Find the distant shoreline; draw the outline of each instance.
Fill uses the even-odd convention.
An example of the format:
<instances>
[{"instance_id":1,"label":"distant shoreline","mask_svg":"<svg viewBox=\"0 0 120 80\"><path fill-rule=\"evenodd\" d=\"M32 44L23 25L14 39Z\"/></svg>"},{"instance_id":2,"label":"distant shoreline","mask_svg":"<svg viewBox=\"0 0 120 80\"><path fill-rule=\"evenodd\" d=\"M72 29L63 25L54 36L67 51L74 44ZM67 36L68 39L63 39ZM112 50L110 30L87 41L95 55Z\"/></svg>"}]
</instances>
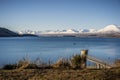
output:
<instances>
[{"instance_id":1,"label":"distant shoreline","mask_svg":"<svg viewBox=\"0 0 120 80\"><path fill-rule=\"evenodd\" d=\"M70 37L83 38L120 38L120 37L97 37L85 36L78 36L80 37L72 36L40 36L34 35L24 34L26 35L14 36L0 36L0 38L9 37L7 38L12 37L52 37L50 38L55 37Z\"/></svg>"},{"instance_id":2,"label":"distant shoreline","mask_svg":"<svg viewBox=\"0 0 120 80\"><path fill-rule=\"evenodd\" d=\"M96 38L94 37L99 38L120 38L120 33L116 32L115 34L115 32L111 33L47 33L43 34L45 33L41 34L43 33L39 34L34 34L28 33L20 34L16 32L14 32L8 29L4 28L0 28L0 37L20 37L29 36L42 37L87 37Z\"/></svg>"}]
</instances>

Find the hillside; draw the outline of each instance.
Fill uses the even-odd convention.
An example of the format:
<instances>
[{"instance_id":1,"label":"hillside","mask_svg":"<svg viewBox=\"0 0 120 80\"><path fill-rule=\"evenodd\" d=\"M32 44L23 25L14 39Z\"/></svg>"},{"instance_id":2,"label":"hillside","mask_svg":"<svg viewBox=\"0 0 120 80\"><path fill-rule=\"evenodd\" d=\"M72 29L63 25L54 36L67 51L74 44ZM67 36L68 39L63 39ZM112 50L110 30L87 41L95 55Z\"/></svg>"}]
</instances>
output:
<instances>
[{"instance_id":1,"label":"hillside","mask_svg":"<svg viewBox=\"0 0 120 80\"><path fill-rule=\"evenodd\" d=\"M0 70L0 80L120 80L120 68L117 68L113 69L103 69L99 70L93 69L87 69L83 70L79 69L76 70L72 69L25 69L20 71L6 70Z\"/></svg>"},{"instance_id":2,"label":"hillside","mask_svg":"<svg viewBox=\"0 0 120 80\"><path fill-rule=\"evenodd\" d=\"M5 28L1 28L0 26L0 37L9 37L20 36L18 34Z\"/></svg>"}]
</instances>

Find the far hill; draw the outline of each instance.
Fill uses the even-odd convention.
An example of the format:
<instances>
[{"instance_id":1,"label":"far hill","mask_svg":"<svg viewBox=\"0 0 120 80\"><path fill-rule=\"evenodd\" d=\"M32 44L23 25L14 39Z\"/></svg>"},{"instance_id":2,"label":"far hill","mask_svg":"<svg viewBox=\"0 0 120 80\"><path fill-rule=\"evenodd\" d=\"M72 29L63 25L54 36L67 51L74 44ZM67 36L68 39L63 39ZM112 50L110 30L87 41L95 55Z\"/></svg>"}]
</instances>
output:
<instances>
[{"instance_id":1,"label":"far hill","mask_svg":"<svg viewBox=\"0 0 120 80\"><path fill-rule=\"evenodd\" d=\"M0 37L13 37L20 36L18 34L12 31L5 28L1 28L0 26Z\"/></svg>"}]
</instances>

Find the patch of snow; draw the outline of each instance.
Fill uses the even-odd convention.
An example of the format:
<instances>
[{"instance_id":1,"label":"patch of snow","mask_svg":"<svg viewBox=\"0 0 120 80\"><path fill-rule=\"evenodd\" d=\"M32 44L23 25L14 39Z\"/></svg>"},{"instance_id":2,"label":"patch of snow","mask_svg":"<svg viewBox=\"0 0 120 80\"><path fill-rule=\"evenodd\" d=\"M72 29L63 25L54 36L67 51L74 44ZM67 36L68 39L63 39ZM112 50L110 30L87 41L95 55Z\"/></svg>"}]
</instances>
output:
<instances>
[{"instance_id":1,"label":"patch of snow","mask_svg":"<svg viewBox=\"0 0 120 80\"><path fill-rule=\"evenodd\" d=\"M89 32L92 33L97 32L97 30L93 29L89 29Z\"/></svg>"},{"instance_id":2,"label":"patch of snow","mask_svg":"<svg viewBox=\"0 0 120 80\"><path fill-rule=\"evenodd\" d=\"M69 29L63 32L61 33L77 33L78 31L73 29Z\"/></svg>"},{"instance_id":3,"label":"patch of snow","mask_svg":"<svg viewBox=\"0 0 120 80\"><path fill-rule=\"evenodd\" d=\"M87 29L81 29L80 28L79 33L89 32L89 30Z\"/></svg>"},{"instance_id":4,"label":"patch of snow","mask_svg":"<svg viewBox=\"0 0 120 80\"><path fill-rule=\"evenodd\" d=\"M93 33L97 31L94 29L81 29L80 28L79 33Z\"/></svg>"}]
</instances>

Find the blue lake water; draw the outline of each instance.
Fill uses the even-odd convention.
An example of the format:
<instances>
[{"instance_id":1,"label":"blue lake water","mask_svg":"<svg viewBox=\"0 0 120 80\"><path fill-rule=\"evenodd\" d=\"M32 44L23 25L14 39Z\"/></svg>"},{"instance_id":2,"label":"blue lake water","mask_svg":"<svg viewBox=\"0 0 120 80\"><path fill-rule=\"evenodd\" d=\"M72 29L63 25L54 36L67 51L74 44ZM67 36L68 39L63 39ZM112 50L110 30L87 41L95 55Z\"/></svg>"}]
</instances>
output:
<instances>
[{"instance_id":1,"label":"blue lake water","mask_svg":"<svg viewBox=\"0 0 120 80\"><path fill-rule=\"evenodd\" d=\"M69 58L71 56L75 54L80 54L80 50L83 49L88 49L89 51L89 53L88 54L103 60L111 62L117 58L120 58L120 38L89 38L71 37L1 37L0 40L0 66L10 63L14 63L21 59L27 55L30 59L30 60L34 61L36 58L40 58L45 61L48 61L49 59L53 61L55 61L61 57L65 57Z\"/></svg>"}]
</instances>

